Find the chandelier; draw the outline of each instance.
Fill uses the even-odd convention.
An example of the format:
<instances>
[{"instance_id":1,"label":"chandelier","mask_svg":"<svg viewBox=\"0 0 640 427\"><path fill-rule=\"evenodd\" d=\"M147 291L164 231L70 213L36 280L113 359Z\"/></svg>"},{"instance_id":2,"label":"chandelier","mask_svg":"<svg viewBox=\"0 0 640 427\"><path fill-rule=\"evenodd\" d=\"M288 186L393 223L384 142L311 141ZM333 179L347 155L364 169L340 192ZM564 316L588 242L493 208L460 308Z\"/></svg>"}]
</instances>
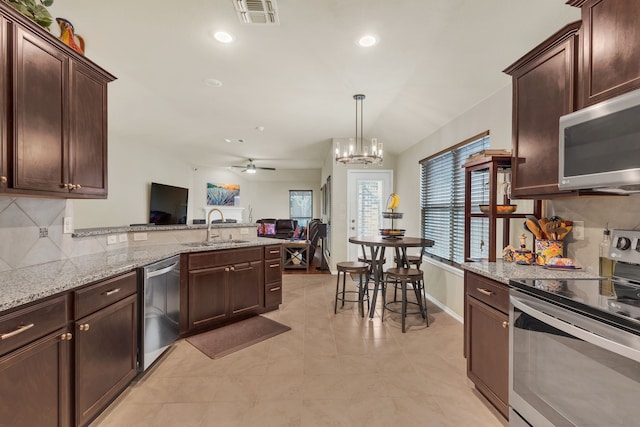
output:
<instances>
[{"instance_id":1,"label":"chandelier","mask_svg":"<svg viewBox=\"0 0 640 427\"><path fill-rule=\"evenodd\" d=\"M355 139L350 137L348 146L341 150L340 143L336 143L335 156L335 161L344 164L381 164L383 160L383 144L377 142L377 138L372 138L370 143L365 144L363 133L363 102L365 95L361 94L357 94L353 96L356 102L356 130Z\"/></svg>"}]
</instances>

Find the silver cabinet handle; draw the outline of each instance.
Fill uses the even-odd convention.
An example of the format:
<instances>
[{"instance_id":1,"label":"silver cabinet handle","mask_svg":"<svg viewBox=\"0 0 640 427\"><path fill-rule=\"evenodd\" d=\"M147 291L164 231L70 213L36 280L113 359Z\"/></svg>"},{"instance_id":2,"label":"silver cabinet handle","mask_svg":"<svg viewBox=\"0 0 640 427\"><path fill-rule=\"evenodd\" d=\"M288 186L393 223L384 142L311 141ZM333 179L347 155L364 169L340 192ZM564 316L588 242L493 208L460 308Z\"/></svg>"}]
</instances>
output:
<instances>
[{"instance_id":1,"label":"silver cabinet handle","mask_svg":"<svg viewBox=\"0 0 640 427\"><path fill-rule=\"evenodd\" d=\"M477 291L485 295L490 296L494 294L494 292L488 290L483 288L477 288Z\"/></svg>"},{"instance_id":2,"label":"silver cabinet handle","mask_svg":"<svg viewBox=\"0 0 640 427\"><path fill-rule=\"evenodd\" d=\"M281 252L278 250L270 250L270 252L268 253L273 254L278 254Z\"/></svg>"},{"instance_id":3,"label":"silver cabinet handle","mask_svg":"<svg viewBox=\"0 0 640 427\"><path fill-rule=\"evenodd\" d=\"M121 289L120 288L116 288L105 292L104 293L105 296L109 296L117 293L120 292Z\"/></svg>"},{"instance_id":4,"label":"silver cabinet handle","mask_svg":"<svg viewBox=\"0 0 640 427\"><path fill-rule=\"evenodd\" d=\"M270 291L271 292L275 292L280 290L282 288L280 287L273 287L275 288L271 288Z\"/></svg>"},{"instance_id":5,"label":"silver cabinet handle","mask_svg":"<svg viewBox=\"0 0 640 427\"><path fill-rule=\"evenodd\" d=\"M278 264L270 264L269 267L272 268L280 267L280 266L279 262Z\"/></svg>"},{"instance_id":6,"label":"silver cabinet handle","mask_svg":"<svg viewBox=\"0 0 640 427\"><path fill-rule=\"evenodd\" d=\"M6 176L0 176L0 183L6 183L8 180Z\"/></svg>"},{"instance_id":7,"label":"silver cabinet handle","mask_svg":"<svg viewBox=\"0 0 640 427\"><path fill-rule=\"evenodd\" d=\"M16 330L0 335L0 340L2 340L7 339L20 334L34 327L34 326L33 322L32 324L18 326Z\"/></svg>"}]
</instances>

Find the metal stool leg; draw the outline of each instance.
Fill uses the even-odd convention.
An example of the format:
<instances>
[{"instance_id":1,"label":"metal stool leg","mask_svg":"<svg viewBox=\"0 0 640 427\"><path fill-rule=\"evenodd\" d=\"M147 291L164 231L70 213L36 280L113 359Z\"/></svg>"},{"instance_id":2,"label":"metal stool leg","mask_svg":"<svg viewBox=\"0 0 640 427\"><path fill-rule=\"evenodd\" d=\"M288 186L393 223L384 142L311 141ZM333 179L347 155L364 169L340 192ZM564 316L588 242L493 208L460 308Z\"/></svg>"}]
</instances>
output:
<instances>
[{"instance_id":1,"label":"metal stool leg","mask_svg":"<svg viewBox=\"0 0 640 427\"><path fill-rule=\"evenodd\" d=\"M340 274L340 271L338 271L337 277L336 288L335 297L334 310L334 314L337 314L338 297L339 293Z\"/></svg>"},{"instance_id":2,"label":"metal stool leg","mask_svg":"<svg viewBox=\"0 0 640 427\"><path fill-rule=\"evenodd\" d=\"M401 281L402 291L402 332L404 333L406 332L405 323L406 325L407 305L407 280L403 280Z\"/></svg>"}]
</instances>

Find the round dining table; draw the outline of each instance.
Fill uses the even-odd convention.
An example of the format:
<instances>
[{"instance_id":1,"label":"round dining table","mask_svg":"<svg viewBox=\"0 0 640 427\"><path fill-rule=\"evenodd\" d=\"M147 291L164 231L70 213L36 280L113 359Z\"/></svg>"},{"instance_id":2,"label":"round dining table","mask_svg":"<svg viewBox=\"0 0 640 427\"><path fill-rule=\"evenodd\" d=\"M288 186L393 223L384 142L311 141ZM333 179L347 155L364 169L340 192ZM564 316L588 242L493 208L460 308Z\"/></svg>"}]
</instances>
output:
<instances>
[{"instance_id":1,"label":"round dining table","mask_svg":"<svg viewBox=\"0 0 640 427\"><path fill-rule=\"evenodd\" d=\"M386 248L394 248L395 252L396 261L399 267L409 267L407 260L407 248L423 248L433 246L435 242L430 239L426 239L415 237L393 237L371 236L353 236L348 239L350 243L362 245L363 251L363 255L369 260L371 260L372 270L375 285L369 317L374 317L377 294L383 280L385 253ZM370 250L370 253L367 257L366 250L367 246Z\"/></svg>"}]
</instances>

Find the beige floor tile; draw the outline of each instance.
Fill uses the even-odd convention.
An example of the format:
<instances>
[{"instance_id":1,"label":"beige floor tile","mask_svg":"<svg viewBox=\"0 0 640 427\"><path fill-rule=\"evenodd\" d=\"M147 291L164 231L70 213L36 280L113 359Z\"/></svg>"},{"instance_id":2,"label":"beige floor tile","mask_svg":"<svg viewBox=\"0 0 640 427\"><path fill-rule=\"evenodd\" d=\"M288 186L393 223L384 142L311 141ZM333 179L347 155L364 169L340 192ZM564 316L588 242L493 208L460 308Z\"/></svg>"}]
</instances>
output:
<instances>
[{"instance_id":1,"label":"beige floor tile","mask_svg":"<svg viewBox=\"0 0 640 427\"><path fill-rule=\"evenodd\" d=\"M410 319L408 333L401 333L399 316L386 314L381 322L381 302L377 305L374 318L361 317L355 304L346 305L334 315L335 275L284 275L283 280L283 303L279 310L266 314L269 318L290 326L293 330L219 359L211 359L182 339L141 378L130 386L91 426L96 427L135 426L139 427L190 426L204 427L265 426L351 426L383 427L394 426L465 426L500 427L507 424L470 385L466 376L466 362L462 354L463 326L431 303L427 306L430 324L428 328L420 316Z\"/></svg>"}]
</instances>

